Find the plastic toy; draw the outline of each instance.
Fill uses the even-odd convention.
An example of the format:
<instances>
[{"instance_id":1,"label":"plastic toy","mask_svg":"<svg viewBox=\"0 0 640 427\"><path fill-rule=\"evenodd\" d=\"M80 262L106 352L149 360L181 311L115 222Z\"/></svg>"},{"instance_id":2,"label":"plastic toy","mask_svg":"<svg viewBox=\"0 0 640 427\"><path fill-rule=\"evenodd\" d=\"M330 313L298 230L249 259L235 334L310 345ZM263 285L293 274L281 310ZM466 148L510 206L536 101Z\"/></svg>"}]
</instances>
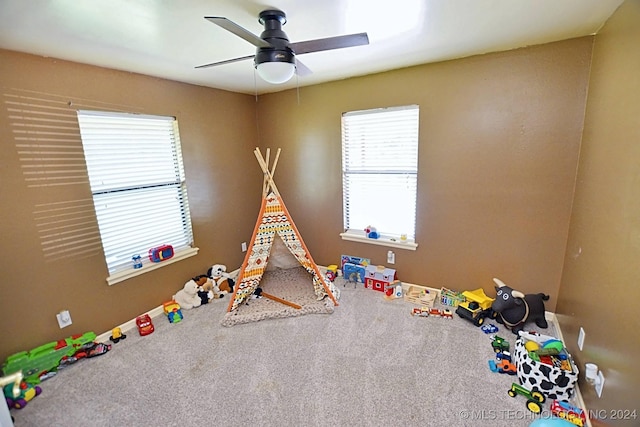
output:
<instances>
[{"instance_id":1,"label":"plastic toy","mask_svg":"<svg viewBox=\"0 0 640 427\"><path fill-rule=\"evenodd\" d=\"M399 280L395 280L395 281L389 284L384 286L384 298L387 300L394 300L403 297L403 293L402 284Z\"/></svg>"},{"instance_id":2,"label":"plastic toy","mask_svg":"<svg viewBox=\"0 0 640 427\"><path fill-rule=\"evenodd\" d=\"M102 343L95 343L95 345L88 349L87 354L87 358L91 358L99 356L105 354L109 351L110 351L112 347L110 344Z\"/></svg>"},{"instance_id":3,"label":"plastic toy","mask_svg":"<svg viewBox=\"0 0 640 427\"><path fill-rule=\"evenodd\" d=\"M122 333L122 331L120 327L115 327L117 328L112 329L112 334L109 340L113 342L113 343L117 343L121 340L122 340L126 339L126 335Z\"/></svg>"},{"instance_id":4,"label":"plastic toy","mask_svg":"<svg viewBox=\"0 0 640 427\"><path fill-rule=\"evenodd\" d=\"M483 325L481 328L482 331L486 334L494 333L498 332L498 328L493 324L488 324L490 325Z\"/></svg>"},{"instance_id":5,"label":"plastic toy","mask_svg":"<svg viewBox=\"0 0 640 427\"><path fill-rule=\"evenodd\" d=\"M461 293L453 291L442 286L440 293L441 304L454 307L458 307L459 303L464 301L464 298Z\"/></svg>"},{"instance_id":6,"label":"plastic toy","mask_svg":"<svg viewBox=\"0 0 640 427\"><path fill-rule=\"evenodd\" d=\"M562 419L554 417L546 418L540 418L533 421L528 427L572 427L572 423Z\"/></svg>"},{"instance_id":7,"label":"plastic toy","mask_svg":"<svg viewBox=\"0 0 640 427\"><path fill-rule=\"evenodd\" d=\"M412 315L422 317L440 317L446 319L452 319L453 315L451 311L447 309L443 310L436 308L431 308L427 306L412 309Z\"/></svg>"},{"instance_id":8,"label":"plastic toy","mask_svg":"<svg viewBox=\"0 0 640 427\"><path fill-rule=\"evenodd\" d=\"M3 365L3 374L6 375L19 371L23 372L25 381L30 384L38 384L42 380L41 377L51 372L55 372L61 361L66 356L72 356L79 348L85 344L93 342L96 338L96 334L92 332L87 332L81 335L74 335L63 340L51 342L35 348L27 352L23 351L9 356Z\"/></svg>"},{"instance_id":9,"label":"plastic toy","mask_svg":"<svg viewBox=\"0 0 640 427\"><path fill-rule=\"evenodd\" d=\"M337 276L338 272L338 266L334 264L327 266L327 268L325 274L326 277L329 281L334 282Z\"/></svg>"},{"instance_id":10,"label":"plastic toy","mask_svg":"<svg viewBox=\"0 0 640 427\"><path fill-rule=\"evenodd\" d=\"M183 319L183 315L179 304L172 300L163 304L163 308L164 312L168 319L170 323L178 323Z\"/></svg>"},{"instance_id":11,"label":"plastic toy","mask_svg":"<svg viewBox=\"0 0 640 427\"><path fill-rule=\"evenodd\" d=\"M513 398L519 394L527 398L526 407L532 412L537 414L541 412L542 408L541 404L545 402L545 396L541 393L537 391L530 391L524 387L516 383L512 383L511 387L508 391L508 395Z\"/></svg>"},{"instance_id":12,"label":"plastic toy","mask_svg":"<svg viewBox=\"0 0 640 427\"><path fill-rule=\"evenodd\" d=\"M495 361L493 360L489 360L488 362L489 368L491 371L497 373L498 371L497 365Z\"/></svg>"},{"instance_id":13,"label":"plastic toy","mask_svg":"<svg viewBox=\"0 0 640 427\"><path fill-rule=\"evenodd\" d=\"M413 308L411 314L412 316L425 317L429 317L429 308L427 307L421 307L417 308Z\"/></svg>"},{"instance_id":14,"label":"plastic toy","mask_svg":"<svg viewBox=\"0 0 640 427\"><path fill-rule=\"evenodd\" d=\"M472 291L464 291L461 295L465 297L465 301L460 303L455 311L460 317L471 321L474 325L479 326L483 324L486 317L494 318L491 306L494 300L486 295L483 289L481 288Z\"/></svg>"},{"instance_id":15,"label":"plastic toy","mask_svg":"<svg viewBox=\"0 0 640 427\"><path fill-rule=\"evenodd\" d=\"M370 289L382 292L385 292L385 288L393 284L395 288L396 274L396 270L382 266L375 266L369 265L365 267L365 277L364 286L366 289Z\"/></svg>"},{"instance_id":16,"label":"plastic toy","mask_svg":"<svg viewBox=\"0 0 640 427\"><path fill-rule=\"evenodd\" d=\"M368 225L364 230L367 237L368 238L374 239L378 239L380 236L380 235L375 227Z\"/></svg>"},{"instance_id":17,"label":"plastic toy","mask_svg":"<svg viewBox=\"0 0 640 427\"><path fill-rule=\"evenodd\" d=\"M511 361L512 359L510 352L506 351L502 351L504 352L500 352L496 353L496 359L501 360L506 360Z\"/></svg>"},{"instance_id":18,"label":"plastic toy","mask_svg":"<svg viewBox=\"0 0 640 427\"><path fill-rule=\"evenodd\" d=\"M136 317L136 324L140 335L145 336L154 332L154 326L149 315L144 313L143 315Z\"/></svg>"},{"instance_id":19,"label":"plastic toy","mask_svg":"<svg viewBox=\"0 0 640 427\"><path fill-rule=\"evenodd\" d=\"M539 328L547 328L548 326L545 316L545 310L544 301L548 300L549 296L543 293L531 294L526 295L507 286L501 280L494 278L496 293L496 298L491 307L496 314L499 322L502 323L516 334L523 329L524 324L529 321L533 321Z\"/></svg>"},{"instance_id":20,"label":"plastic toy","mask_svg":"<svg viewBox=\"0 0 640 427\"><path fill-rule=\"evenodd\" d=\"M497 336L493 336L491 345L494 350L495 353L497 353L509 350L510 346L509 342L504 339L504 338Z\"/></svg>"},{"instance_id":21,"label":"plastic toy","mask_svg":"<svg viewBox=\"0 0 640 427\"><path fill-rule=\"evenodd\" d=\"M3 390L4 390L5 399L9 408L21 409L25 407L29 401L38 395L41 394L42 390L39 386L35 386L31 385L24 381L20 382L18 397L13 394L14 388L12 384L6 385Z\"/></svg>"},{"instance_id":22,"label":"plastic toy","mask_svg":"<svg viewBox=\"0 0 640 427\"><path fill-rule=\"evenodd\" d=\"M585 412L580 408L574 406L565 401L553 400L550 409L553 415L566 420L570 422L575 425L582 427L586 424L586 419Z\"/></svg>"},{"instance_id":23,"label":"plastic toy","mask_svg":"<svg viewBox=\"0 0 640 427\"><path fill-rule=\"evenodd\" d=\"M510 375L515 375L517 374L517 370L515 365L510 361L505 359L499 361L496 365L497 369L498 372Z\"/></svg>"},{"instance_id":24,"label":"plastic toy","mask_svg":"<svg viewBox=\"0 0 640 427\"><path fill-rule=\"evenodd\" d=\"M153 262L160 262L171 258L174 254L174 250L172 246L167 244L149 249L149 259Z\"/></svg>"}]
</instances>

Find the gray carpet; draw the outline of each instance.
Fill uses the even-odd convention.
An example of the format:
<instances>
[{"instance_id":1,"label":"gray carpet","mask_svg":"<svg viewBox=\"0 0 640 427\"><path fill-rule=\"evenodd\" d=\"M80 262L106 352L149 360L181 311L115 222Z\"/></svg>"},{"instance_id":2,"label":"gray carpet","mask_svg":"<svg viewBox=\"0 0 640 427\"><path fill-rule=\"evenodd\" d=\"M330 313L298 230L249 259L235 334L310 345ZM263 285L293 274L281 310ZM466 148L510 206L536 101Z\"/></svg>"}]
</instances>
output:
<instances>
[{"instance_id":1,"label":"gray carpet","mask_svg":"<svg viewBox=\"0 0 640 427\"><path fill-rule=\"evenodd\" d=\"M410 312L413 306L401 300L386 301L378 291L339 285L342 292L340 304L332 314L319 314L267 320L228 327L220 326L228 303L227 298L184 312L184 321L172 325L163 317L154 318L156 332L141 338L134 329L106 355L80 361L42 383L43 393L21 410L12 410L17 426L318 426L528 426L535 417L526 409L524 397L509 398L507 391L515 377L489 372L487 361L494 357L489 337L466 320L411 317ZM514 344L515 337L500 326L499 334Z\"/></svg>"},{"instance_id":2,"label":"gray carpet","mask_svg":"<svg viewBox=\"0 0 640 427\"><path fill-rule=\"evenodd\" d=\"M234 311L226 314L221 323L224 327L239 324L271 319L322 313L329 314L333 312L335 307L334 303L328 298L318 301L314 291L312 276L302 267L286 269L277 269L269 271L265 271L259 285L263 292L267 293L296 304L302 308L295 308L265 297L257 299L250 299L237 307Z\"/></svg>"}]
</instances>

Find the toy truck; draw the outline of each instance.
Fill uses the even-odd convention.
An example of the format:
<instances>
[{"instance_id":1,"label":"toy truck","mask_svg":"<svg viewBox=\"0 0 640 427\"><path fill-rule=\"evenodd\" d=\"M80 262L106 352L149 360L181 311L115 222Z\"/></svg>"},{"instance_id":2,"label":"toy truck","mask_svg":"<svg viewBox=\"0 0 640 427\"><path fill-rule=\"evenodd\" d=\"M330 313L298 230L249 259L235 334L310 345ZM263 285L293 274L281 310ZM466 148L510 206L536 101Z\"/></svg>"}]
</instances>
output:
<instances>
[{"instance_id":1,"label":"toy truck","mask_svg":"<svg viewBox=\"0 0 640 427\"><path fill-rule=\"evenodd\" d=\"M482 288L480 288L473 291L463 291L462 296L466 299L457 306L456 313L462 318L464 318L470 321L477 326L481 326L484 322L485 317L494 318L495 316L491 307L494 299L487 296Z\"/></svg>"},{"instance_id":2,"label":"toy truck","mask_svg":"<svg viewBox=\"0 0 640 427\"><path fill-rule=\"evenodd\" d=\"M508 395L513 398L514 398L519 394L527 398L526 406L532 413L538 414L543 410L541 405L545 400L545 396L541 393L537 391L531 391L517 383L512 383L511 387L508 391Z\"/></svg>"},{"instance_id":3,"label":"toy truck","mask_svg":"<svg viewBox=\"0 0 640 427\"><path fill-rule=\"evenodd\" d=\"M580 408L576 407L572 405L567 402L557 400L553 400L552 404L550 409L553 415L566 420L570 422L575 425L582 427L586 424L586 419L585 412Z\"/></svg>"},{"instance_id":4,"label":"toy truck","mask_svg":"<svg viewBox=\"0 0 640 427\"><path fill-rule=\"evenodd\" d=\"M492 342L491 344L493 349L495 353L503 353L509 350L510 346L509 342L505 340L505 339L497 335L492 337Z\"/></svg>"}]
</instances>

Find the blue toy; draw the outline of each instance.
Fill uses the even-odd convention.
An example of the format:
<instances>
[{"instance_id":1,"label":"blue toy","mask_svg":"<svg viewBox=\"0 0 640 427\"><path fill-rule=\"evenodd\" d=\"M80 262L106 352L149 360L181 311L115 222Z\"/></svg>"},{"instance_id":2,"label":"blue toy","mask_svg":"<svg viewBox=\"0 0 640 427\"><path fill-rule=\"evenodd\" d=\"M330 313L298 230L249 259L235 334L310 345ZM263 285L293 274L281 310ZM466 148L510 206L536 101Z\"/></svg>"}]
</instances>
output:
<instances>
[{"instance_id":1,"label":"blue toy","mask_svg":"<svg viewBox=\"0 0 640 427\"><path fill-rule=\"evenodd\" d=\"M494 333L498 332L498 327L493 324L488 324L490 325L483 325L481 328L482 331L486 334Z\"/></svg>"},{"instance_id":2,"label":"blue toy","mask_svg":"<svg viewBox=\"0 0 640 427\"><path fill-rule=\"evenodd\" d=\"M534 421L530 425L530 427L575 427L575 425L568 421L558 418L553 417L551 418L541 418Z\"/></svg>"}]
</instances>

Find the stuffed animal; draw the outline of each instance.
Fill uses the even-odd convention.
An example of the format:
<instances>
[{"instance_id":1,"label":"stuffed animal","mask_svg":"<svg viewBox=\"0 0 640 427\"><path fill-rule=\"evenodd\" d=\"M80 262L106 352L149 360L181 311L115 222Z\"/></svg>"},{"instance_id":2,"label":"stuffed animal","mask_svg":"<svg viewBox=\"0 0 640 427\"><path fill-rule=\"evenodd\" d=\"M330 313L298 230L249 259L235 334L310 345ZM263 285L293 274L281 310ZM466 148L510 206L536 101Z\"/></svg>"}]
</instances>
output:
<instances>
[{"instance_id":1,"label":"stuffed animal","mask_svg":"<svg viewBox=\"0 0 640 427\"><path fill-rule=\"evenodd\" d=\"M207 274L213 281L219 290L220 293L224 294L228 293L232 293L235 282L227 272L227 266L220 264L215 264L208 270Z\"/></svg>"},{"instance_id":2,"label":"stuffed animal","mask_svg":"<svg viewBox=\"0 0 640 427\"><path fill-rule=\"evenodd\" d=\"M499 279L494 278L497 295L491 307L498 316L497 320L513 331L517 335L523 328L525 323L529 321L534 321L537 326L541 328L547 328L548 324L545 318L545 310L544 301L548 300L549 296L542 293L532 294L524 294L509 287Z\"/></svg>"},{"instance_id":3,"label":"stuffed animal","mask_svg":"<svg viewBox=\"0 0 640 427\"><path fill-rule=\"evenodd\" d=\"M197 293L201 300L202 304L206 304L215 299L223 298L225 294L221 294L210 278L206 275L200 275L193 278L198 286L198 291Z\"/></svg>"},{"instance_id":4,"label":"stuffed animal","mask_svg":"<svg viewBox=\"0 0 640 427\"><path fill-rule=\"evenodd\" d=\"M189 309L193 308L198 307L202 304L202 300L198 295L198 286L196 282L192 278L184 285L183 289L179 290L172 298L179 304L182 309Z\"/></svg>"}]
</instances>

